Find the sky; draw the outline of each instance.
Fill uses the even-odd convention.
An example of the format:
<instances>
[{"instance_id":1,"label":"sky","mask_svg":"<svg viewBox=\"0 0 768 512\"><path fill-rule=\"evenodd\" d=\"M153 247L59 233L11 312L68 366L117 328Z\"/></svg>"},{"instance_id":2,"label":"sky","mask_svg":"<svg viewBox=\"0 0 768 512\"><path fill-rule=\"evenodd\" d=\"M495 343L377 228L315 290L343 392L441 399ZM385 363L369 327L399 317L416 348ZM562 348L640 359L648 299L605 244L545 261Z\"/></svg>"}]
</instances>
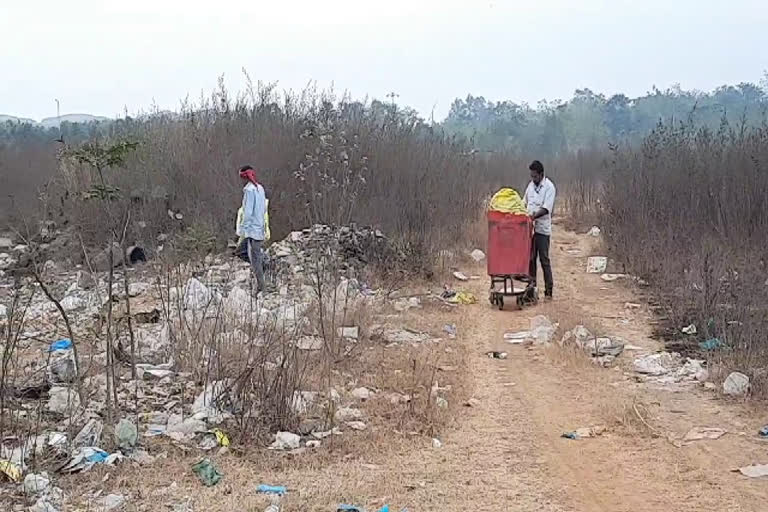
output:
<instances>
[{"instance_id":1,"label":"sky","mask_svg":"<svg viewBox=\"0 0 768 512\"><path fill-rule=\"evenodd\" d=\"M759 82L768 66L768 5L765 0L527 0L386 0L268 0L0 0L0 113L39 119L56 115L56 98L61 102L61 113L86 113L112 117L149 111L154 106L175 111L184 97L199 98L202 91L211 92L222 74L229 89L243 90L245 68L254 81L277 82L279 89L299 91L313 80L320 87L349 92L355 99L385 99L389 92L397 93L397 102L415 108L426 117L444 118L454 98L470 94L496 100L537 103L540 99L568 99L575 89L587 87L608 94L642 95L654 85L663 89L678 83L685 89L710 90L725 83Z\"/></svg>"}]
</instances>

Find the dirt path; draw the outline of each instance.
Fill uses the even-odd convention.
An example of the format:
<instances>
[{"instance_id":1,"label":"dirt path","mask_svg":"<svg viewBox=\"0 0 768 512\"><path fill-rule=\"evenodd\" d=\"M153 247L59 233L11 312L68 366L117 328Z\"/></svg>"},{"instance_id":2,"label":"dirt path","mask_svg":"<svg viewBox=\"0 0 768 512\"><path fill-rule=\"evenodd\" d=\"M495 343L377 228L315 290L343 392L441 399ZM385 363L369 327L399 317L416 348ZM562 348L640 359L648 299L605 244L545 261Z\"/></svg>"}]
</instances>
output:
<instances>
[{"instance_id":1,"label":"dirt path","mask_svg":"<svg viewBox=\"0 0 768 512\"><path fill-rule=\"evenodd\" d=\"M188 460L176 468L170 463L153 471L151 486L128 475L118 484L148 504L177 504L187 498L194 502L194 510L264 510L264 498L255 494L254 485L263 482L280 483L294 489L283 502L283 511L334 510L334 504L347 500L373 507L389 503L394 510L457 512L476 511L514 511L645 512L665 510L686 511L765 511L768 498L766 480L749 479L729 471L736 466L768 462L768 447L754 438L762 419L740 404L728 402L699 386L672 391L637 382L627 367L638 353L657 351L659 345L650 339L649 314L645 309L625 309L626 302L642 302L623 282L606 283L584 271L585 259L593 250L594 239L558 230L553 238L556 301L521 311L498 311L488 305L486 278L468 283L482 301L453 313L459 332L458 342L466 344L475 406L463 408L455 425L442 438L443 448L434 448L428 438L386 435L364 439L323 461L298 456L295 463L277 467L234 458L221 461L227 484L209 489L201 488L187 468ZM579 356L557 349L508 345L502 339L506 331L527 329L530 317L542 313L566 326L580 321L643 349L622 353L615 368L598 368ZM679 438L693 426L726 428L730 433L720 439L675 446L668 438ZM560 438L562 432L591 425L607 425L608 431L600 437L576 441ZM486 351L503 350L510 354L507 360L488 359ZM653 437L638 417L634 407L661 435ZM482 267L467 269L484 276Z\"/></svg>"}]
</instances>

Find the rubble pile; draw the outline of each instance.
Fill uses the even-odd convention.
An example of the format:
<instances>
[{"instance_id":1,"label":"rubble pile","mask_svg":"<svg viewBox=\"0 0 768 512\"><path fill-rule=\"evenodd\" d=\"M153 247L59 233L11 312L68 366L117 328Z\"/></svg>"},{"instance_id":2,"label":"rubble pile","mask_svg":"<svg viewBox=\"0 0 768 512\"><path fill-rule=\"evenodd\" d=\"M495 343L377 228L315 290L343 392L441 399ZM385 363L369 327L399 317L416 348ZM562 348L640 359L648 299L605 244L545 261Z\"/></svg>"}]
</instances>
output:
<instances>
[{"instance_id":1,"label":"rubble pile","mask_svg":"<svg viewBox=\"0 0 768 512\"><path fill-rule=\"evenodd\" d=\"M278 274L300 274L317 268L318 261L329 256L340 273L348 277L356 277L367 264L384 263L394 267L404 262L405 257L381 231L370 228L360 228L353 224L339 227L323 225L316 225L301 231L295 231L283 240L272 245L268 251L269 258Z\"/></svg>"}]
</instances>

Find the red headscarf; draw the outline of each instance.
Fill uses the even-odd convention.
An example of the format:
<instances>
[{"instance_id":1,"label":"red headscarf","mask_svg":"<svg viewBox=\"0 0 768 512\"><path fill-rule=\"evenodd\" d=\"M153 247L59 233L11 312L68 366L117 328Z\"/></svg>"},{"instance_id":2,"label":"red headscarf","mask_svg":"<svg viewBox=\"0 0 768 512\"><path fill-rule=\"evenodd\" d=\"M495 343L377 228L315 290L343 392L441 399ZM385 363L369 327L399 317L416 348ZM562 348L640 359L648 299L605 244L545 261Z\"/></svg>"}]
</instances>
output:
<instances>
[{"instance_id":1,"label":"red headscarf","mask_svg":"<svg viewBox=\"0 0 768 512\"><path fill-rule=\"evenodd\" d=\"M257 180L255 170L251 168L251 169L242 170L239 174L241 178L245 179L252 183L258 187L259 185L258 181Z\"/></svg>"}]
</instances>

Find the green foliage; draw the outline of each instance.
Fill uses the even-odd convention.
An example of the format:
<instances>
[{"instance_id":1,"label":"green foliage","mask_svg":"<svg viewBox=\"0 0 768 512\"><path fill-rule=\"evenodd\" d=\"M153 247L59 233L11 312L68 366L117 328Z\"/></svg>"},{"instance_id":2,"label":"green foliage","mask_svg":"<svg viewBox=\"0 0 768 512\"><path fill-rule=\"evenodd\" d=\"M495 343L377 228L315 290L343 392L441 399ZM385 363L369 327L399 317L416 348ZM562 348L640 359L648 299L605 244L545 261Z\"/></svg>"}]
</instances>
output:
<instances>
[{"instance_id":1,"label":"green foliage","mask_svg":"<svg viewBox=\"0 0 768 512\"><path fill-rule=\"evenodd\" d=\"M126 156L136 150L139 142L121 141L109 146L104 146L97 142L89 142L66 153L77 162L87 164L96 169L101 170L108 167L119 166L123 165Z\"/></svg>"}]
</instances>

